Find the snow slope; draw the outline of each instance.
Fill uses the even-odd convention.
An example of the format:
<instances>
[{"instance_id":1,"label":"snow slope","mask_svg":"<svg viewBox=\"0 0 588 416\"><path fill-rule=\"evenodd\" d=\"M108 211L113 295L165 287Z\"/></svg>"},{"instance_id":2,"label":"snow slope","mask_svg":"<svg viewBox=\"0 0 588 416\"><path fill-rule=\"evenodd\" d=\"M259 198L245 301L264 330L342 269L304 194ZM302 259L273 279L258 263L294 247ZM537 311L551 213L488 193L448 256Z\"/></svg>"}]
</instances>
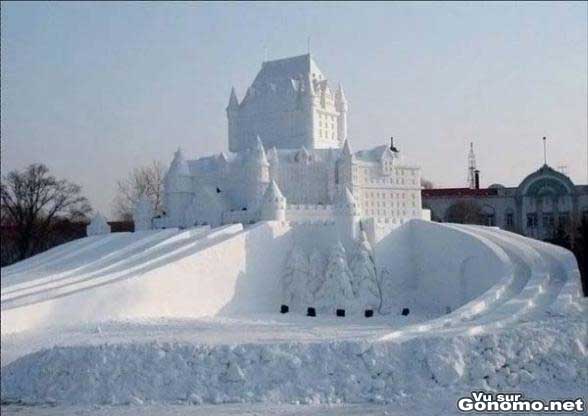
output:
<instances>
[{"instance_id":1,"label":"snow slope","mask_svg":"<svg viewBox=\"0 0 588 416\"><path fill-rule=\"evenodd\" d=\"M2 270L2 398L30 402L93 403L115 404L152 402L156 403L295 402L307 403L370 402L406 403L409 397L427 400L444 393L459 395L474 388L538 391L588 391L588 332L586 300L581 298L579 272L573 255L566 250L494 228L415 221L407 223L377 243L374 250L378 272L383 275L387 314L373 318L320 316L312 319L299 314L277 315L281 299L280 278L287 254L295 244L327 248L332 242L320 226L291 228L288 224L269 222L244 228L238 224L217 229L170 230L92 237L71 243ZM398 314L404 306L412 310L408 317Z\"/></svg>"}]
</instances>

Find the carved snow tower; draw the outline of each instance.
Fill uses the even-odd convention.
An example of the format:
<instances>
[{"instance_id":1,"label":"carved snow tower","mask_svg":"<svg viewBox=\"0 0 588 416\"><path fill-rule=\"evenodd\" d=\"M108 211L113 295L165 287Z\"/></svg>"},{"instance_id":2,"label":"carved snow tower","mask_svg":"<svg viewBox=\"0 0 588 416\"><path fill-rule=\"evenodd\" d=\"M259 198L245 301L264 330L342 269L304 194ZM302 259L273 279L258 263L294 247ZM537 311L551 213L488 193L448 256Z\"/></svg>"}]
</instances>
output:
<instances>
[{"instance_id":1,"label":"carved snow tower","mask_svg":"<svg viewBox=\"0 0 588 416\"><path fill-rule=\"evenodd\" d=\"M248 150L245 161L244 170L247 193L247 207L249 211L254 211L259 210L263 195L269 184L270 180L270 165L267 159L266 153L260 138L257 137L255 147Z\"/></svg>"},{"instance_id":2,"label":"carved snow tower","mask_svg":"<svg viewBox=\"0 0 588 416\"><path fill-rule=\"evenodd\" d=\"M235 91L234 87L233 87L230 94L229 103L226 109L228 124L228 130L229 148L232 152L237 145L239 134L238 135L239 123L238 121L239 117L239 103Z\"/></svg>"},{"instance_id":3,"label":"carved snow tower","mask_svg":"<svg viewBox=\"0 0 588 416\"><path fill-rule=\"evenodd\" d=\"M285 221L286 199L278 187L275 181L272 180L264 195L261 216L261 220L272 221Z\"/></svg>"},{"instance_id":4,"label":"carved snow tower","mask_svg":"<svg viewBox=\"0 0 588 416\"><path fill-rule=\"evenodd\" d=\"M192 185L192 180L190 170L180 147L175 153L174 158L164 180L164 191L166 214L171 224L183 224L184 218L184 214L190 203L193 194Z\"/></svg>"},{"instance_id":5,"label":"carved snow tower","mask_svg":"<svg viewBox=\"0 0 588 416\"><path fill-rule=\"evenodd\" d=\"M339 235L341 241L347 243L358 239L360 231L360 213L357 203L348 187L344 187L338 196L335 206L335 221Z\"/></svg>"}]
</instances>

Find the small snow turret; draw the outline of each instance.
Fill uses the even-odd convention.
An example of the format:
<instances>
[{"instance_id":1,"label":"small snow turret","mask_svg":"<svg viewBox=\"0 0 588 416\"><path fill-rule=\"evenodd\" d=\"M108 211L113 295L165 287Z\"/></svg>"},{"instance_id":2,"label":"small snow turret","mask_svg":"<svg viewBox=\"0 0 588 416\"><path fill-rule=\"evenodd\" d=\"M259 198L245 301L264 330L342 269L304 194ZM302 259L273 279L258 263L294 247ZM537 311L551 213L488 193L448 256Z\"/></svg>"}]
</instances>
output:
<instances>
[{"instance_id":1,"label":"small snow turret","mask_svg":"<svg viewBox=\"0 0 588 416\"><path fill-rule=\"evenodd\" d=\"M336 165L337 172L336 173L339 186L346 186L352 182L352 178L353 166L355 159L350 147L348 139L343 142L343 147Z\"/></svg>"},{"instance_id":2,"label":"small snow turret","mask_svg":"<svg viewBox=\"0 0 588 416\"><path fill-rule=\"evenodd\" d=\"M340 194L337 200L337 204L336 205L339 211L344 213L348 213L356 216L358 212L357 203L351 192L349 188L345 187Z\"/></svg>"},{"instance_id":3,"label":"small snow turret","mask_svg":"<svg viewBox=\"0 0 588 416\"><path fill-rule=\"evenodd\" d=\"M250 211L258 209L264 192L270 181L270 176L269 169L270 167L264 147L259 136L257 136L255 146L251 148L247 151L245 165L245 187L247 190L248 199L247 200L247 207Z\"/></svg>"},{"instance_id":4,"label":"small snow turret","mask_svg":"<svg viewBox=\"0 0 588 416\"><path fill-rule=\"evenodd\" d=\"M231 90L228 106L226 108L227 117L228 125L228 135L230 150L232 151L236 150L235 145L236 147L240 139L239 134L239 112L240 108L238 100L235 91L234 86Z\"/></svg>"},{"instance_id":5,"label":"small snow turret","mask_svg":"<svg viewBox=\"0 0 588 416\"><path fill-rule=\"evenodd\" d=\"M342 151L341 156L343 159L347 159L349 160L353 159L353 154L350 148L349 142L350 141L346 140L344 142Z\"/></svg>"},{"instance_id":6,"label":"small snow turret","mask_svg":"<svg viewBox=\"0 0 588 416\"><path fill-rule=\"evenodd\" d=\"M262 220L271 221L285 221L286 199L273 179L268 186L263 198L261 217Z\"/></svg>"},{"instance_id":7,"label":"small snow turret","mask_svg":"<svg viewBox=\"0 0 588 416\"><path fill-rule=\"evenodd\" d=\"M248 156L248 162L251 163L262 166L269 166L269 163L267 157L261 138L257 135L256 140L254 147L249 150Z\"/></svg>"},{"instance_id":8,"label":"small snow turret","mask_svg":"<svg viewBox=\"0 0 588 416\"><path fill-rule=\"evenodd\" d=\"M267 159L269 163L270 167L269 168L270 179L275 180L277 180L278 176L279 168L279 156L276 147L272 147L267 153Z\"/></svg>"},{"instance_id":9,"label":"small snow turret","mask_svg":"<svg viewBox=\"0 0 588 416\"><path fill-rule=\"evenodd\" d=\"M231 112L238 111L239 107L239 103L236 95L234 87L233 87L230 94L229 103L226 109L227 113Z\"/></svg>"},{"instance_id":10,"label":"small snow turret","mask_svg":"<svg viewBox=\"0 0 588 416\"><path fill-rule=\"evenodd\" d=\"M153 206L151 202L146 196L142 196L135 204L133 214L134 227L135 231L141 231L148 230L152 229L152 221L154 214Z\"/></svg>"},{"instance_id":11,"label":"small snow turret","mask_svg":"<svg viewBox=\"0 0 588 416\"><path fill-rule=\"evenodd\" d=\"M346 186L340 192L335 205L335 211L337 227L342 241L351 241L357 239L359 232L359 218L360 212L357 203L350 190Z\"/></svg>"},{"instance_id":12,"label":"small snow turret","mask_svg":"<svg viewBox=\"0 0 588 416\"><path fill-rule=\"evenodd\" d=\"M189 176L189 169L185 158L182 149L178 148L174 154L174 157L167 173L166 177L181 176Z\"/></svg>"},{"instance_id":13,"label":"small snow turret","mask_svg":"<svg viewBox=\"0 0 588 416\"><path fill-rule=\"evenodd\" d=\"M171 226L180 226L185 210L190 202L192 194L192 180L189 169L181 148L178 148L174 155L174 158L165 177L164 184L165 207Z\"/></svg>"},{"instance_id":14,"label":"small snow turret","mask_svg":"<svg viewBox=\"0 0 588 416\"><path fill-rule=\"evenodd\" d=\"M102 235L111 233L111 228L108 224L104 216L98 212L92 219L90 223L86 228L86 232L87 236Z\"/></svg>"}]
</instances>

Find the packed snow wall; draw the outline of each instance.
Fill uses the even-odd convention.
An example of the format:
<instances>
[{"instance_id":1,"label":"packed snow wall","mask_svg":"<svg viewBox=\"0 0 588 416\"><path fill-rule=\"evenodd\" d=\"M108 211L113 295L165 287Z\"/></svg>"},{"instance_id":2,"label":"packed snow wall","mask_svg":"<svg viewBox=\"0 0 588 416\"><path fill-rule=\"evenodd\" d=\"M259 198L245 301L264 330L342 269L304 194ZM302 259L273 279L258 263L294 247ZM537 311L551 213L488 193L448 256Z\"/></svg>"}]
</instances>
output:
<instances>
[{"instance_id":1,"label":"packed snow wall","mask_svg":"<svg viewBox=\"0 0 588 416\"><path fill-rule=\"evenodd\" d=\"M510 272L506 254L495 244L479 235L466 230L456 229L449 225L420 220L413 220L400 226L375 244L375 257L383 291L384 307L385 312L395 312L405 307L430 316L437 316L454 310L482 294Z\"/></svg>"}]
</instances>

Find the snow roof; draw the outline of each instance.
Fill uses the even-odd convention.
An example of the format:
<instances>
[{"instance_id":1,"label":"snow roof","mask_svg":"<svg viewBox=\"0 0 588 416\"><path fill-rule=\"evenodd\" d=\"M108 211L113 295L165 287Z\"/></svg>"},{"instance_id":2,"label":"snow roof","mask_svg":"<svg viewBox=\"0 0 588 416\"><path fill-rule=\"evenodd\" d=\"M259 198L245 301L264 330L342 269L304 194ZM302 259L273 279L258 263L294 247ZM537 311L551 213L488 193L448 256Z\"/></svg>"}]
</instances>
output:
<instances>
[{"instance_id":1,"label":"snow roof","mask_svg":"<svg viewBox=\"0 0 588 416\"><path fill-rule=\"evenodd\" d=\"M313 59L310 54L303 55L275 60L263 62L261 71L259 72L254 81L254 85L258 82L277 82L283 80L287 80L296 79L301 76L308 74L315 74L318 79L324 79L324 76Z\"/></svg>"}]
</instances>

